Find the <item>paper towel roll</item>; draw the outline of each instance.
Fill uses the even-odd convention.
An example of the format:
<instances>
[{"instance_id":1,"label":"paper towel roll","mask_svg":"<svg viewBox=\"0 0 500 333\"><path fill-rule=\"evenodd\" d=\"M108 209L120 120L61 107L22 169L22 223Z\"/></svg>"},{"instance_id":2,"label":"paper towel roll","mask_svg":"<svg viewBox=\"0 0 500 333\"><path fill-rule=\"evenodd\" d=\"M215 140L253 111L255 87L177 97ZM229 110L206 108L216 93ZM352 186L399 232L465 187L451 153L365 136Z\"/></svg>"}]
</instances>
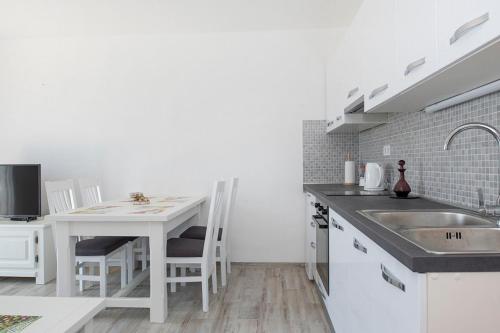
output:
<instances>
[{"instance_id":1,"label":"paper towel roll","mask_svg":"<svg viewBox=\"0 0 500 333\"><path fill-rule=\"evenodd\" d=\"M353 161L345 161L345 179L344 183L347 184L354 184L355 182L355 162Z\"/></svg>"}]
</instances>

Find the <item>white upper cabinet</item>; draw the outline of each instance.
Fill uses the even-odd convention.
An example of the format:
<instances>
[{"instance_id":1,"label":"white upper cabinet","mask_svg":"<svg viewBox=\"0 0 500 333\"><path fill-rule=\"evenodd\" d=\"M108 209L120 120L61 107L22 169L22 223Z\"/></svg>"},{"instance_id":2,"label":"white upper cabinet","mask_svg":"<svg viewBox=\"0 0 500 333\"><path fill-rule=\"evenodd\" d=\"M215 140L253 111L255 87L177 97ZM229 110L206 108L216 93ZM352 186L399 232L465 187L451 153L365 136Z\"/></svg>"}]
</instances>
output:
<instances>
[{"instance_id":1,"label":"white upper cabinet","mask_svg":"<svg viewBox=\"0 0 500 333\"><path fill-rule=\"evenodd\" d=\"M493 40L500 36L500 1L496 0L437 0L437 30L439 54L439 60L441 64L445 66L458 60L484 46Z\"/></svg>"},{"instance_id":2,"label":"white upper cabinet","mask_svg":"<svg viewBox=\"0 0 500 333\"><path fill-rule=\"evenodd\" d=\"M397 91L403 91L409 88L433 73L438 68L436 22L436 8L438 0L407 0L403 1L397 1L395 14L396 28L397 60L396 77L397 81L395 82Z\"/></svg>"},{"instance_id":3,"label":"white upper cabinet","mask_svg":"<svg viewBox=\"0 0 500 333\"><path fill-rule=\"evenodd\" d=\"M360 49L356 51L360 57L360 61L359 65L363 75L361 84L364 90L365 104L365 111L369 112L370 109L386 100L394 95L395 89L394 85L396 74L396 33L395 16L396 0L379 0L377 1L365 1L356 18L356 23L362 31L355 42L360 45Z\"/></svg>"}]
</instances>

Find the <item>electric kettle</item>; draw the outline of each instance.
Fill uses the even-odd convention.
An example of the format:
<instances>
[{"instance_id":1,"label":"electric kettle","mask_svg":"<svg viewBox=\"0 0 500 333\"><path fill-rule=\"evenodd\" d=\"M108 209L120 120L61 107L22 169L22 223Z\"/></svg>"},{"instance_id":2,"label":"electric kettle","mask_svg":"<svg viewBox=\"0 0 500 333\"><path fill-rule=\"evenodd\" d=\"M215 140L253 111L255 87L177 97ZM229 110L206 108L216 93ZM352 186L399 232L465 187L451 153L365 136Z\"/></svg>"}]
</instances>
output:
<instances>
[{"instance_id":1,"label":"electric kettle","mask_svg":"<svg viewBox=\"0 0 500 333\"><path fill-rule=\"evenodd\" d=\"M364 190L369 191L380 191L384 190L384 169L380 164L376 163L367 163L365 169L365 181Z\"/></svg>"}]
</instances>

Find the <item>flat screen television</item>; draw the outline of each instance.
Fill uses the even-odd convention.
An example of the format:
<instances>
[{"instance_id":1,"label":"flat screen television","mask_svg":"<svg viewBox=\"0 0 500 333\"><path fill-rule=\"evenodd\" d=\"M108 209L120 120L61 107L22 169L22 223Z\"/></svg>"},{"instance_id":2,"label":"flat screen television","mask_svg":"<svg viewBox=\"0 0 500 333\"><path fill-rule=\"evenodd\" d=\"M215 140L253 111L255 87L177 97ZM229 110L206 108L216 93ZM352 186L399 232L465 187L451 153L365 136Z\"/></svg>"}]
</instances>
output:
<instances>
[{"instance_id":1,"label":"flat screen television","mask_svg":"<svg viewBox=\"0 0 500 333\"><path fill-rule=\"evenodd\" d=\"M10 218L14 220L24 220L29 221L41 216L41 164L0 164L0 216Z\"/></svg>"}]
</instances>

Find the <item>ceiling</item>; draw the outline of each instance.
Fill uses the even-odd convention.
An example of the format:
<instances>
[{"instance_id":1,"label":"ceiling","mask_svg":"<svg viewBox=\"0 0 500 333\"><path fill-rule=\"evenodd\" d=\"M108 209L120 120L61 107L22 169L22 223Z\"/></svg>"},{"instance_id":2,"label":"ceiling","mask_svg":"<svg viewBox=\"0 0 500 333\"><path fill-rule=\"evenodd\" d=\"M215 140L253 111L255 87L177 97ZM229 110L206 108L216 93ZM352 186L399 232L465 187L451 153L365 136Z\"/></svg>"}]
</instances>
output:
<instances>
[{"instance_id":1,"label":"ceiling","mask_svg":"<svg viewBox=\"0 0 500 333\"><path fill-rule=\"evenodd\" d=\"M5 38L37 36L93 34L145 34L215 32L332 28L338 28L348 26L363 0L42 0L0 0L0 37Z\"/></svg>"}]
</instances>

